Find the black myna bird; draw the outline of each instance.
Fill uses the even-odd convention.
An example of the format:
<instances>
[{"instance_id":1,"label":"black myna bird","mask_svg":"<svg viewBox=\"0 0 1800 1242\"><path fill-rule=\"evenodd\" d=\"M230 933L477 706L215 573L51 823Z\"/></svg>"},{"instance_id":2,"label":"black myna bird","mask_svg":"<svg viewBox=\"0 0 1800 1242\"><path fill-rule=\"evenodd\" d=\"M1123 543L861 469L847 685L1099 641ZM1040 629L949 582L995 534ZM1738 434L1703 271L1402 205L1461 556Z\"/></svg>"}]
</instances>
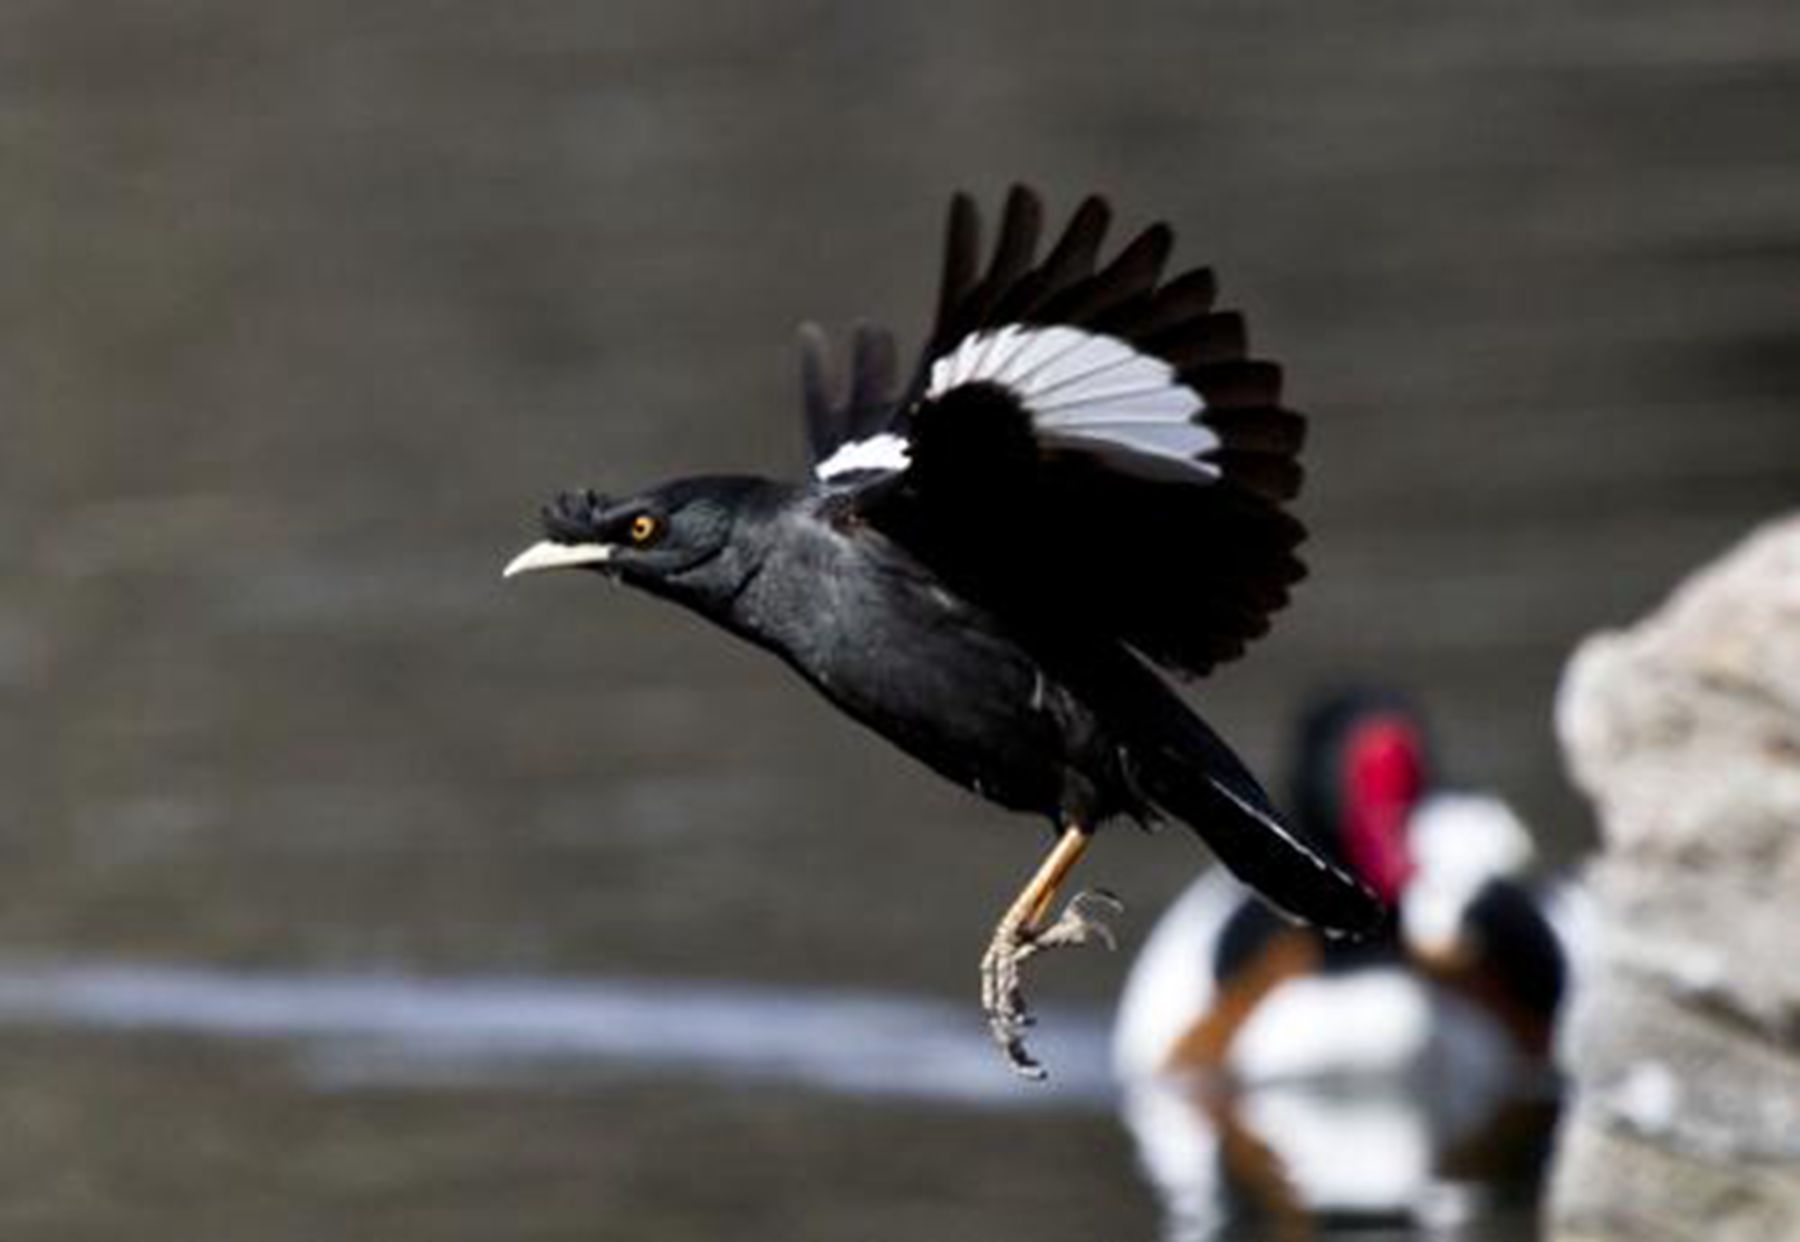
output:
<instances>
[{"instance_id":1,"label":"black myna bird","mask_svg":"<svg viewBox=\"0 0 1800 1242\"><path fill-rule=\"evenodd\" d=\"M953 198L935 326L916 368L902 383L890 334L862 326L855 335L848 386L833 394L822 333L803 328L803 382L812 478L800 483L739 476L683 478L619 500L588 491L564 494L543 512L545 539L513 559L504 573L586 566L686 606L781 657L841 709L943 775L998 804L1047 817L1060 835L1048 856L1000 920L982 962L982 1002L993 1035L1019 1072L1042 1076L1022 1043L1028 1017L1018 972L1032 954L1111 936L1092 916L1110 898L1083 892L1050 920L1057 891L1101 824L1122 816L1146 825L1167 814L1192 825L1232 871L1288 914L1340 933L1362 933L1387 915L1378 898L1286 829L1248 769L1151 667L1196 676L1242 654L1305 571L1295 552L1304 528L1282 507L1299 489L1303 418L1280 405L1278 367L1248 357L1241 316L1215 310L1215 280L1206 268L1163 279L1173 232L1154 223L1102 264L1110 207L1090 196L1040 259L1041 202L1033 191L1012 189L991 257L980 269L978 211L966 195Z\"/></svg>"}]
</instances>

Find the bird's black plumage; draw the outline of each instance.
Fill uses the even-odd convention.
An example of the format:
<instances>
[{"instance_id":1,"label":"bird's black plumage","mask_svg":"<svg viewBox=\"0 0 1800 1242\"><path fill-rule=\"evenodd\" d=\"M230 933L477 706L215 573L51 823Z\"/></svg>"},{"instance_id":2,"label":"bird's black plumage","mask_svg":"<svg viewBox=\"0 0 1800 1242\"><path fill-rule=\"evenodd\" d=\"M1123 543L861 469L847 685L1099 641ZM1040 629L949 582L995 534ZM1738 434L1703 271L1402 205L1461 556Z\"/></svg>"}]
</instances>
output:
<instances>
[{"instance_id":1,"label":"bird's black plumage","mask_svg":"<svg viewBox=\"0 0 1800 1242\"><path fill-rule=\"evenodd\" d=\"M858 328L849 380L835 396L822 334L808 328L801 339L807 437L816 476L804 484L728 476L680 480L616 502L587 492L563 497L545 512L546 539L508 570L588 565L686 606L778 655L840 708L937 771L999 804L1089 832L1110 818L1174 816L1195 827L1230 868L1285 911L1337 931L1358 932L1379 923L1384 910L1370 892L1285 829L1253 775L1150 666L1197 675L1243 651L1303 572L1295 553L1303 528L1281 506L1298 489L1302 418L1279 405L1279 370L1246 357L1241 318L1215 310L1212 275L1202 270L1162 280L1173 236L1156 224L1101 264L1109 208L1090 197L1041 261L1036 255L1043 210L1031 191L1012 191L990 261L980 268L977 211L966 196L953 201L937 320L917 368L902 386L891 337L876 328Z\"/></svg>"}]
</instances>

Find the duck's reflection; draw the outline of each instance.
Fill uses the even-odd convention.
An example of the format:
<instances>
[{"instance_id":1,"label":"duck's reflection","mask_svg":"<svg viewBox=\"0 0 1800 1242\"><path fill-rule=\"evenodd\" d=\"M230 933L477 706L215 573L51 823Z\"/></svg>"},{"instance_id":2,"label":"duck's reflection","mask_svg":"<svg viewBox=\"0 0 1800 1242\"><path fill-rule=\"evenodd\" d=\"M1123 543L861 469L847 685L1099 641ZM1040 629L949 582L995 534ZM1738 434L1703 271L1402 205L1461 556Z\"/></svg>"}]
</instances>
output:
<instances>
[{"instance_id":1,"label":"duck's reflection","mask_svg":"<svg viewBox=\"0 0 1800 1242\"><path fill-rule=\"evenodd\" d=\"M1130 973L1115 1032L1114 1060L1144 1169L1167 1203L1172 1238L1212 1238L1255 1221L1256 1237L1303 1238L1341 1226L1453 1233L1495 1197L1529 1194L1548 1144L1557 1106L1551 1035L1565 985L1564 952L1543 904L1521 878L1532 857L1530 839L1514 815L1494 799L1434 789L1419 717L1400 699L1364 693L1337 697L1309 715L1300 732L1295 803L1299 826L1397 907L1395 931L1374 941L1346 945L1281 920L1220 871L1198 880L1163 916Z\"/></svg>"}]
</instances>

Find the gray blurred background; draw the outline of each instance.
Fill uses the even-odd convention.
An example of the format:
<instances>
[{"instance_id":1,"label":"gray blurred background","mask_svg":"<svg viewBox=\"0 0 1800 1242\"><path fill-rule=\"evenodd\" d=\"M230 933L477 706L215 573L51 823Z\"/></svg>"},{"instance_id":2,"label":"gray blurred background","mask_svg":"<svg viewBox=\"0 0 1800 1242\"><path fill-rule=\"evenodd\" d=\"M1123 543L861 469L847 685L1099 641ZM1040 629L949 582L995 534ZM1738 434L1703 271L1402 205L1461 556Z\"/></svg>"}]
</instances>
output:
<instances>
[{"instance_id":1,"label":"gray blurred background","mask_svg":"<svg viewBox=\"0 0 1800 1242\"><path fill-rule=\"evenodd\" d=\"M1800 20L1791 0L1661 3L774 3L533 0L503 5L10 0L0 18L0 822L0 959L16 964L128 960L278 969L670 978L925 993L968 1005L986 929L1043 844L1039 829L974 801L847 724L774 662L657 603L576 575L506 585L497 576L550 490L587 482L613 491L694 469L798 470L793 327L878 317L916 344L929 312L945 198L1028 179L1061 211L1097 188L1128 225L1170 219L1185 260L1210 262L1314 425L1305 513L1314 575L1270 639L1193 696L1279 788L1285 726L1308 688L1344 677L1393 681L1425 702L1453 777L1514 798L1558 858L1578 853L1591 829L1561 775L1548 722L1559 666L1581 634L1639 614L1686 569L1794 501L1800 470ZM680 1075L324 1090L252 1046L145 1035L72 1034L28 1021L0 1034L0 1223L10 1236L309 1238L351 1222L381 1237L1147 1237L1156 1215L1104 1108L997 1110L839 1097ZM1205 860L1189 838L1115 833L1085 869L1132 900L1129 942ZM1099 1009L1125 963L1098 955L1041 970L1040 999Z\"/></svg>"}]
</instances>

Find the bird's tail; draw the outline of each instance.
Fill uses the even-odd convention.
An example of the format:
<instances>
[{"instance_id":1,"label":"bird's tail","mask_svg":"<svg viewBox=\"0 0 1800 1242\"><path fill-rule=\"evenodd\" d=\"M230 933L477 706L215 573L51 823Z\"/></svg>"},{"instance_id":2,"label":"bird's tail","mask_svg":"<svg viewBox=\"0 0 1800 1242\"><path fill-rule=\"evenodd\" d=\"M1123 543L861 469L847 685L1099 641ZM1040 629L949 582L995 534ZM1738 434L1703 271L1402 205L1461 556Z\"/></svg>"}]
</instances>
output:
<instances>
[{"instance_id":1,"label":"bird's tail","mask_svg":"<svg viewBox=\"0 0 1800 1242\"><path fill-rule=\"evenodd\" d=\"M1381 899L1288 828L1249 769L1203 720L1170 694L1158 710L1138 714L1139 729L1127 748L1138 789L1157 807L1189 824L1210 847L1217 858L1240 880L1282 912L1330 932L1356 936L1372 934L1393 917Z\"/></svg>"}]
</instances>

